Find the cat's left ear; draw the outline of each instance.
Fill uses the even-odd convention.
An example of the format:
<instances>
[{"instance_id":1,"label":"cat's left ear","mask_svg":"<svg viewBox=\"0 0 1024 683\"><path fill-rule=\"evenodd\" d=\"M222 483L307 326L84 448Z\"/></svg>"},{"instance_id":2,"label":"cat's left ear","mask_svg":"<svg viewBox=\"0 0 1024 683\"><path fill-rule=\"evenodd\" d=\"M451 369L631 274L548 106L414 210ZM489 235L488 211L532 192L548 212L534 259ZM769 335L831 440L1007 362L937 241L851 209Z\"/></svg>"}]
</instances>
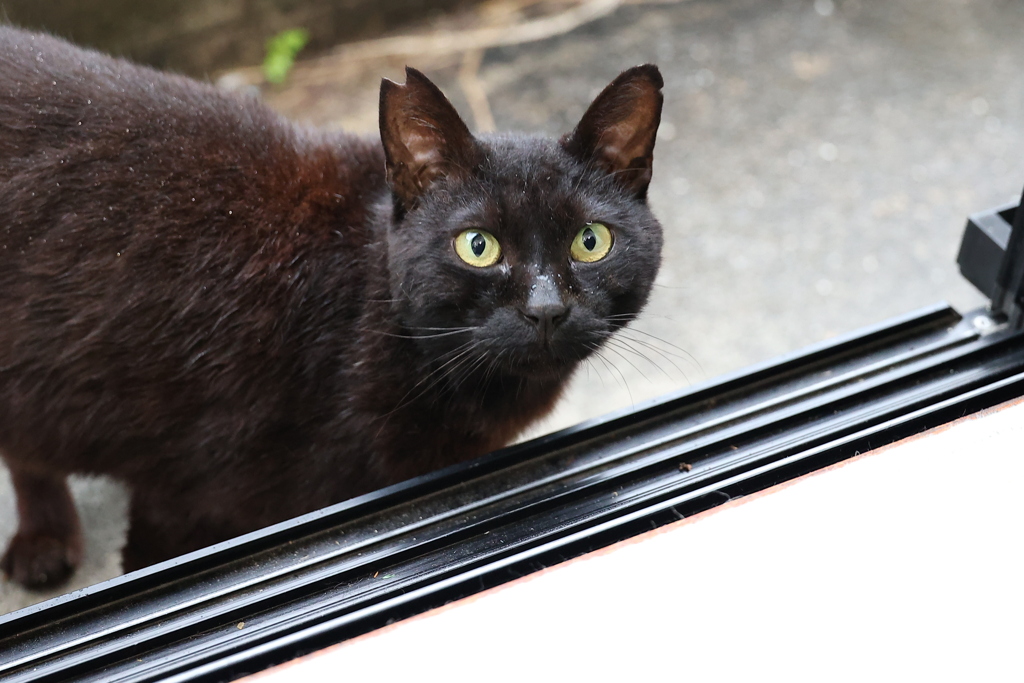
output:
<instances>
[{"instance_id":1,"label":"cat's left ear","mask_svg":"<svg viewBox=\"0 0 1024 683\"><path fill-rule=\"evenodd\" d=\"M560 142L569 153L584 162L595 162L638 198L645 198L651 178L653 151L658 127L660 122L663 100L661 89L665 84L658 68L651 63L625 70L601 92L590 106L573 132L563 137Z\"/></svg>"},{"instance_id":2,"label":"cat's left ear","mask_svg":"<svg viewBox=\"0 0 1024 683\"><path fill-rule=\"evenodd\" d=\"M443 177L462 172L475 164L476 145L472 135L452 105L437 87L419 71L406 66L406 82L403 86L386 79L382 79L380 97L380 130L386 161L388 183L406 209L411 209L432 184Z\"/></svg>"}]
</instances>

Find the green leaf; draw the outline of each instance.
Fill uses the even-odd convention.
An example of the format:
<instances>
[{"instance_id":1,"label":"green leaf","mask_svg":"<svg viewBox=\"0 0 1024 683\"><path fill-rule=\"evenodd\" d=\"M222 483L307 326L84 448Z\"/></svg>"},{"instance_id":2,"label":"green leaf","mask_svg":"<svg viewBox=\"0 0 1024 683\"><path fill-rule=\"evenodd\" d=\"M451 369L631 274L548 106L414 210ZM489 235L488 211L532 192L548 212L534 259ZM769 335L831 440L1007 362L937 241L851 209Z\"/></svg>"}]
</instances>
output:
<instances>
[{"instance_id":1,"label":"green leaf","mask_svg":"<svg viewBox=\"0 0 1024 683\"><path fill-rule=\"evenodd\" d=\"M296 56L307 43L309 39L309 32L304 29L289 29L281 32L268 40L266 44L266 54L263 64L263 71L267 81L277 84L284 82L294 63Z\"/></svg>"}]
</instances>

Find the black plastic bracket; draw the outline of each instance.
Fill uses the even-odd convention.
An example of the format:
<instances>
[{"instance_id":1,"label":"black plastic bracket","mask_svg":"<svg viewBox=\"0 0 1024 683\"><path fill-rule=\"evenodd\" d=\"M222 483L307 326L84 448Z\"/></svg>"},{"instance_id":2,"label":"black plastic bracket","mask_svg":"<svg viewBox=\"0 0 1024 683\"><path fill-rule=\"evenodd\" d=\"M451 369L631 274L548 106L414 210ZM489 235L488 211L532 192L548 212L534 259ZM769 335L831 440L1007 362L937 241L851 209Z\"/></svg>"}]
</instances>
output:
<instances>
[{"instance_id":1,"label":"black plastic bracket","mask_svg":"<svg viewBox=\"0 0 1024 683\"><path fill-rule=\"evenodd\" d=\"M964 277L990 299L992 312L1006 317L1011 327L1018 330L1024 327L1024 211L1017 210L1024 204L1024 194L1021 201L1008 204L971 215L968 220L958 257L958 264Z\"/></svg>"}]
</instances>

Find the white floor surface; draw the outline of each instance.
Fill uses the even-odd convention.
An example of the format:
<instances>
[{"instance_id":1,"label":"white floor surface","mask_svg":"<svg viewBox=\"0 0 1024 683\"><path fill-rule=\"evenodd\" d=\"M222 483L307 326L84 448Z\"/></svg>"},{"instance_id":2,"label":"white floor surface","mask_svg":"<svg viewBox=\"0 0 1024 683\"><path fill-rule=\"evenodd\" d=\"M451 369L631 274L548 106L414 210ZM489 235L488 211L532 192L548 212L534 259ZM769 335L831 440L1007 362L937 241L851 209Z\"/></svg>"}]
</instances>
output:
<instances>
[{"instance_id":1,"label":"white floor surface","mask_svg":"<svg viewBox=\"0 0 1024 683\"><path fill-rule=\"evenodd\" d=\"M406 681L701 681L1024 681L1024 494L1024 402L1016 402L917 437L514 582L260 674L261 682L282 683L343 680Z\"/></svg>"}]
</instances>

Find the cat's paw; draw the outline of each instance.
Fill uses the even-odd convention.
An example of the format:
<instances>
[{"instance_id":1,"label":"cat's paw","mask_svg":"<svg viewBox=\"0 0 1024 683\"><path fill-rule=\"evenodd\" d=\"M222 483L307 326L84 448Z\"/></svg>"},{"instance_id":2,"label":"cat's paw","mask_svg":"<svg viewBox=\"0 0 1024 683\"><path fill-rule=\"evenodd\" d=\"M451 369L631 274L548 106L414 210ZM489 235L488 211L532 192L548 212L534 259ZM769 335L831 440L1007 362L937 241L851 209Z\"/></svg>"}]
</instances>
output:
<instances>
[{"instance_id":1,"label":"cat's paw","mask_svg":"<svg viewBox=\"0 0 1024 683\"><path fill-rule=\"evenodd\" d=\"M18 533L12 540L0 563L0 569L12 580L28 588L39 589L53 587L65 582L77 568L81 559L81 552L76 542L43 535L26 535Z\"/></svg>"}]
</instances>

